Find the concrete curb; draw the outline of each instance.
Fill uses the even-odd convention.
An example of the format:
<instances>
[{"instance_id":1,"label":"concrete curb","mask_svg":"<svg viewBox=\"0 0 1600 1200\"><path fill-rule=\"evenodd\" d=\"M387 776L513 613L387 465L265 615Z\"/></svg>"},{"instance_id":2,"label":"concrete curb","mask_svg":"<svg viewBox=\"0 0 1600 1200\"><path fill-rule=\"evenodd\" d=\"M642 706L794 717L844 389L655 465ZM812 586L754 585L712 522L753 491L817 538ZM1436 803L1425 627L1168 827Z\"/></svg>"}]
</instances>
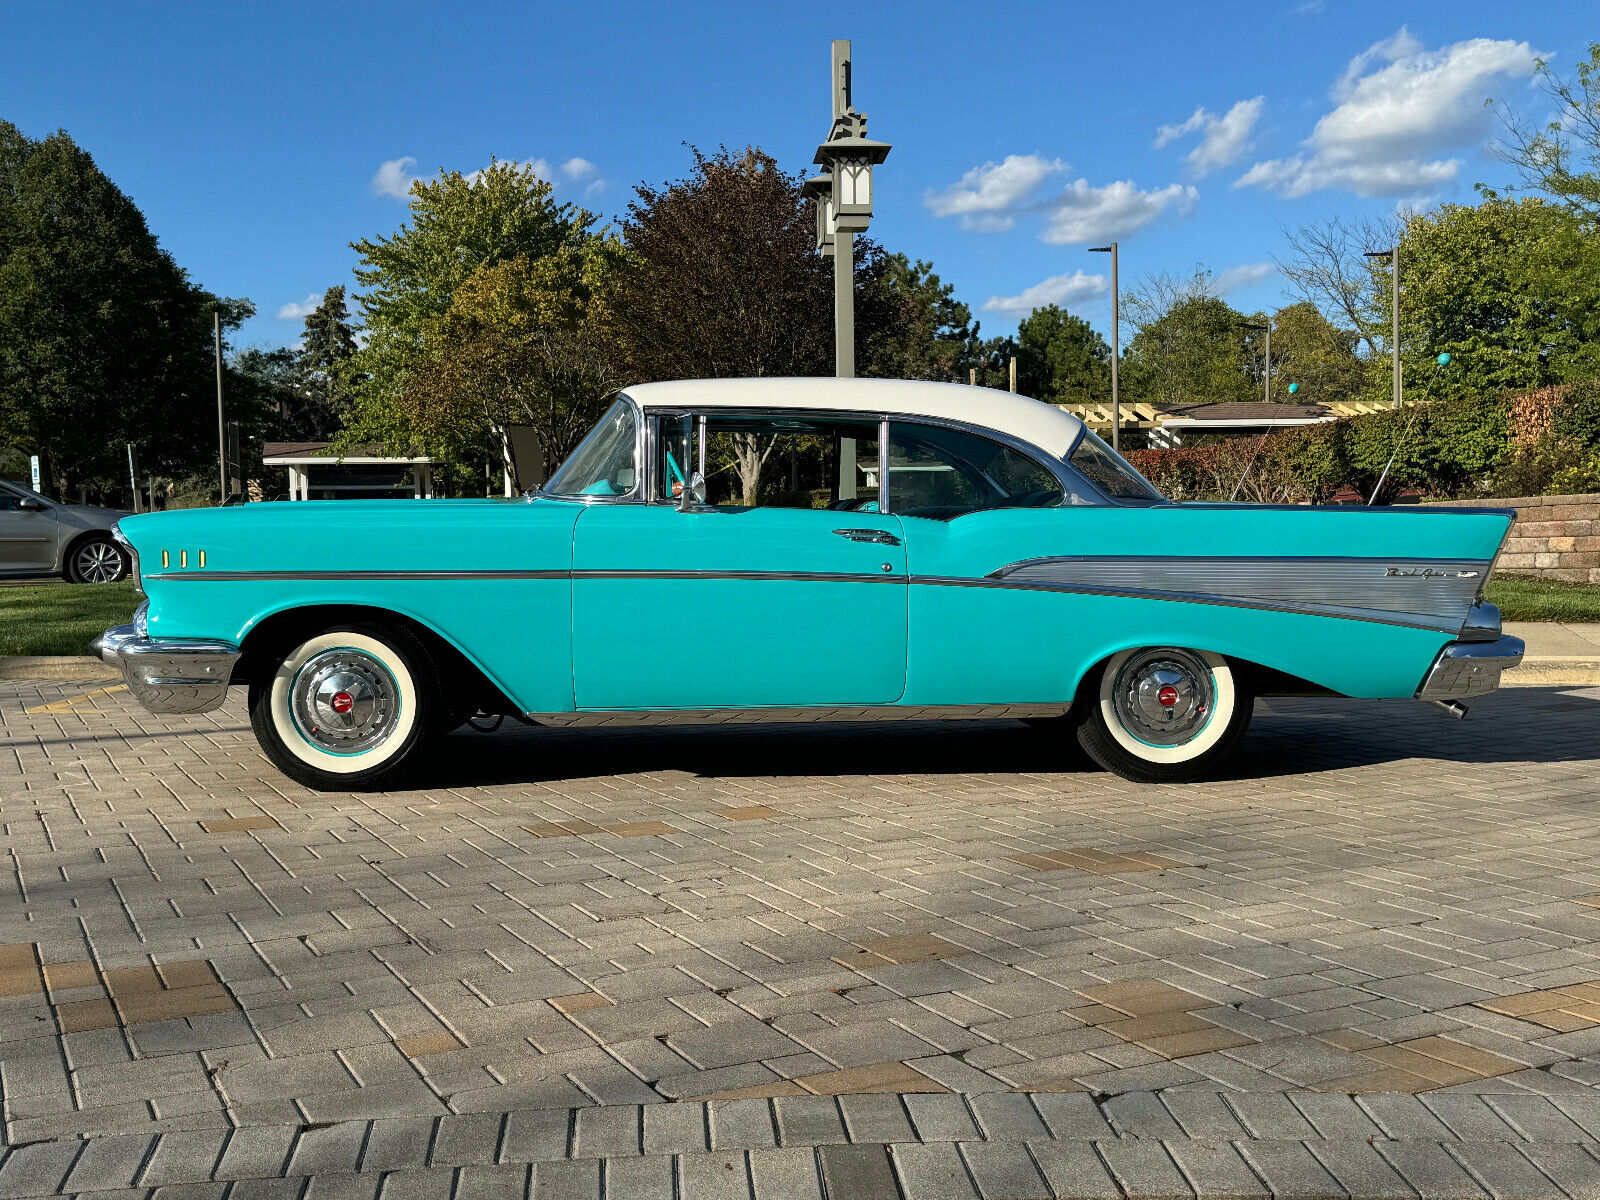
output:
<instances>
[{"instance_id":1,"label":"concrete curb","mask_svg":"<svg viewBox=\"0 0 1600 1200\"><path fill-rule=\"evenodd\" d=\"M91 656L0 656L0 680L46 680L111 679L120 678L120 671Z\"/></svg>"}]
</instances>

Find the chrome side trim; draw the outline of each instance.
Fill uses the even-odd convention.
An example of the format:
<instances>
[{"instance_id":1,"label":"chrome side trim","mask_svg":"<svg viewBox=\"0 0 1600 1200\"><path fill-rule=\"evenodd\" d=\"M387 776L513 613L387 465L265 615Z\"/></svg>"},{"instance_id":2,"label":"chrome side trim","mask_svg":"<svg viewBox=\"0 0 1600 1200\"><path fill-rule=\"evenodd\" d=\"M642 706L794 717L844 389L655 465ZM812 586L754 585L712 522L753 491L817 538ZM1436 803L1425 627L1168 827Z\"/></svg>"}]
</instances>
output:
<instances>
[{"instance_id":1,"label":"chrome side trim","mask_svg":"<svg viewBox=\"0 0 1600 1200\"><path fill-rule=\"evenodd\" d=\"M1433 662L1416 693L1416 698L1429 701L1452 701L1488 694L1499 688L1502 671L1519 666L1526 647L1522 640L1511 636L1504 636L1493 642L1456 642L1445 646Z\"/></svg>"},{"instance_id":2,"label":"chrome side trim","mask_svg":"<svg viewBox=\"0 0 1600 1200\"><path fill-rule=\"evenodd\" d=\"M866 583L907 583L906 577L879 574L815 572L747 571L702 569L643 569L518 570L392 571L348 571L172 572L152 574L150 579L196 581L287 580L440 580L547 579L572 580L595 579L700 579Z\"/></svg>"},{"instance_id":3,"label":"chrome side trim","mask_svg":"<svg viewBox=\"0 0 1600 1200\"><path fill-rule=\"evenodd\" d=\"M715 724L863 722L951 719L971 720L1052 718L1066 714L1070 705L1064 703L922 706L873 705L673 710L601 710L524 714L531 720L550 727L571 728Z\"/></svg>"},{"instance_id":4,"label":"chrome side trim","mask_svg":"<svg viewBox=\"0 0 1600 1200\"><path fill-rule=\"evenodd\" d=\"M568 579L573 573L566 569L528 570L473 569L469 570L274 570L252 571L169 571L150 574L145 578L164 581L333 580L411 580Z\"/></svg>"},{"instance_id":5,"label":"chrome side trim","mask_svg":"<svg viewBox=\"0 0 1600 1200\"><path fill-rule=\"evenodd\" d=\"M132 624L113 627L96 639L91 648L105 663L119 667L132 694L147 710L158 713L197 714L213 710L224 703L233 669L241 654L238 647L228 642L197 640L151 640Z\"/></svg>"},{"instance_id":6,"label":"chrome side trim","mask_svg":"<svg viewBox=\"0 0 1600 1200\"><path fill-rule=\"evenodd\" d=\"M1324 615L1386 620L1449 632L1459 631L1482 583L1487 561L1368 557L1154 556L1061 556L1020 561L998 569L987 577L1001 583L1061 586L1130 595L1182 596Z\"/></svg>"}]
</instances>

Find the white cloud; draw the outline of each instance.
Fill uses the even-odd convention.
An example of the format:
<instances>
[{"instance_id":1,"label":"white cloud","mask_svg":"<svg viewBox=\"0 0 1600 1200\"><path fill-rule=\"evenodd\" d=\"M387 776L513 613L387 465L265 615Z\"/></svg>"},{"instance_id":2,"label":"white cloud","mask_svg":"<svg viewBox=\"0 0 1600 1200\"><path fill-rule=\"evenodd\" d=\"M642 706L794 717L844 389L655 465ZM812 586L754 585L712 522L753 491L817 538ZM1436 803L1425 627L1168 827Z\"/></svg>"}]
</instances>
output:
<instances>
[{"instance_id":1,"label":"white cloud","mask_svg":"<svg viewBox=\"0 0 1600 1200\"><path fill-rule=\"evenodd\" d=\"M554 185L569 185L575 189L581 186L584 196L591 196L605 189L606 182L596 164L584 158L573 156L557 166L543 157L527 160L500 160L500 165L506 165L530 171L538 178ZM464 179L470 184L476 184L489 168L485 167L465 174Z\"/></svg>"},{"instance_id":2,"label":"white cloud","mask_svg":"<svg viewBox=\"0 0 1600 1200\"><path fill-rule=\"evenodd\" d=\"M1405 28L1353 58L1329 92L1336 105L1317 122L1300 155L1256 163L1235 182L1234 187L1261 186L1293 198L1326 188L1344 188L1366 197L1419 197L1429 195L1456 178L1462 159L1440 156L1440 152L1469 147L1484 136L1490 118L1483 103L1494 80L1528 78L1533 72L1536 53L1525 41L1470 39L1430 51Z\"/></svg>"},{"instance_id":3,"label":"white cloud","mask_svg":"<svg viewBox=\"0 0 1600 1200\"><path fill-rule=\"evenodd\" d=\"M289 302L280 307L277 313L277 320L295 320L302 319L318 308L322 301L323 296L313 293L308 295L303 302Z\"/></svg>"},{"instance_id":4,"label":"white cloud","mask_svg":"<svg viewBox=\"0 0 1600 1200\"><path fill-rule=\"evenodd\" d=\"M1198 190L1192 186L1173 184L1161 189L1142 191L1129 179L1096 188L1080 177L1047 205L1049 220L1041 240L1058 245L1107 240L1124 237L1148 225L1170 208L1182 216L1191 212L1198 200Z\"/></svg>"},{"instance_id":5,"label":"white cloud","mask_svg":"<svg viewBox=\"0 0 1600 1200\"><path fill-rule=\"evenodd\" d=\"M958 216L962 228L987 232L1004 231L1014 226L1014 213L1028 201L1047 176L1066 170L1067 164L1059 159L1048 159L1035 155L1009 155L1000 163L988 162L966 172L958 182L940 192L929 191L924 197L924 204L936 217Z\"/></svg>"},{"instance_id":6,"label":"white cloud","mask_svg":"<svg viewBox=\"0 0 1600 1200\"><path fill-rule=\"evenodd\" d=\"M1215 288L1219 294L1226 295L1234 291L1258 285L1276 273L1277 267L1272 261L1241 265L1224 270L1215 278Z\"/></svg>"},{"instance_id":7,"label":"white cloud","mask_svg":"<svg viewBox=\"0 0 1600 1200\"><path fill-rule=\"evenodd\" d=\"M405 199L408 195L415 178L408 170L416 165L416 159L410 155L392 160L385 161L372 178L370 185L373 194Z\"/></svg>"},{"instance_id":8,"label":"white cloud","mask_svg":"<svg viewBox=\"0 0 1600 1200\"><path fill-rule=\"evenodd\" d=\"M1106 293L1109 286L1107 278L1103 275L1091 274L1079 270L1072 273L1050 277L1024 290L1017 296L1005 297L993 296L982 306L985 311L1021 316L1037 308L1053 304L1068 308Z\"/></svg>"},{"instance_id":9,"label":"white cloud","mask_svg":"<svg viewBox=\"0 0 1600 1200\"><path fill-rule=\"evenodd\" d=\"M1264 109L1265 96L1258 96L1252 99L1239 101L1220 117L1201 106L1183 123L1159 126L1154 145L1158 150L1177 139L1196 132L1203 133L1200 141L1184 158L1198 178L1216 169L1230 165L1251 148L1251 134Z\"/></svg>"}]
</instances>

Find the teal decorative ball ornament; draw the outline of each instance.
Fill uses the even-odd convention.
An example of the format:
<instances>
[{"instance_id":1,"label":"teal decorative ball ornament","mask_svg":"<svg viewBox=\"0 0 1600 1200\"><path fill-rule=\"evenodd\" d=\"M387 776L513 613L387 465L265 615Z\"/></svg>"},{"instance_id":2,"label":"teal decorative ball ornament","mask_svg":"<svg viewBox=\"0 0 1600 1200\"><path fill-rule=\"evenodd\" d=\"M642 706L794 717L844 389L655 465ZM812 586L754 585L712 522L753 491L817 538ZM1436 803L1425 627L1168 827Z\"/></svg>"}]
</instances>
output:
<instances>
[{"instance_id":1,"label":"teal decorative ball ornament","mask_svg":"<svg viewBox=\"0 0 1600 1200\"><path fill-rule=\"evenodd\" d=\"M1291 394L1298 393L1300 385L1297 383L1290 383L1287 390Z\"/></svg>"},{"instance_id":2,"label":"teal decorative ball ornament","mask_svg":"<svg viewBox=\"0 0 1600 1200\"><path fill-rule=\"evenodd\" d=\"M1437 361L1440 366L1448 366L1452 360L1452 356L1447 352L1438 355Z\"/></svg>"}]
</instances>

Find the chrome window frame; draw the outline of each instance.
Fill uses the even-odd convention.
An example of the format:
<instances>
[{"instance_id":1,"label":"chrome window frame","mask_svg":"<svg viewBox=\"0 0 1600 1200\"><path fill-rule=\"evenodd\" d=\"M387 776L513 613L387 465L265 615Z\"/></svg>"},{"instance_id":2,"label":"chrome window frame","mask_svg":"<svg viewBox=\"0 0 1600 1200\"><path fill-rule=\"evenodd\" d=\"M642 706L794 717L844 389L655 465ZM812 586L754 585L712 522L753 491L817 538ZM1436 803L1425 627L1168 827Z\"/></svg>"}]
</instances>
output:
<instances>
[{"instance_id":1,"label":"chrome window frame","mask_svg":"<svg viewBox=\"0 0 1600 1200\"><path fill-rule=\"evenodd\" d=\"M595 495L555 493L548 490L548 482L530 495L538 498L572 503L593 504L642 504L645 493L642 486L644 472L641 467L646 450L645 428L646 424L644 409L625 392L621 392L614 402L626 402L632 409L635 420L635 484L630 492L620 495ZM551 479L560 469L566 460L551 469Z\"/></svg>"},{"instance_id":2,"label":"chrome window frame","mask_svg":"<svg viewBox=\"0 0 1600 1200\"><path fill-rule=\"evenodd\" d=\"M655 499L656 471L656 418L694 416L700 443L696 450L700 472L704 474L705 429L708 415L850 423L877 422L879 441L879 513L891 515L888 494L888 445L892 424L917 425L950 429L992 441L1025 456L1058 482L1063 494L1062 500L1046 508L1109 507L1150 507L1174 503L1167 497L1148 503L1124 503L1108 495L1066 460L1082 439L1082 428L1065 455L1059 459L1038 446L1016 436L975 423L923 415L860 410L767 408L760 406L701 409L690 406L639 408L640 416L644 489L630 502L652 504L670 504L674 502ZM1092 502L1086 505L1066 503L1067 494L1075 494ZM614 497L556 497L597 501L616 501ZM999 510L974 508L974 512Z\"/></svg>"}]
</instances>

